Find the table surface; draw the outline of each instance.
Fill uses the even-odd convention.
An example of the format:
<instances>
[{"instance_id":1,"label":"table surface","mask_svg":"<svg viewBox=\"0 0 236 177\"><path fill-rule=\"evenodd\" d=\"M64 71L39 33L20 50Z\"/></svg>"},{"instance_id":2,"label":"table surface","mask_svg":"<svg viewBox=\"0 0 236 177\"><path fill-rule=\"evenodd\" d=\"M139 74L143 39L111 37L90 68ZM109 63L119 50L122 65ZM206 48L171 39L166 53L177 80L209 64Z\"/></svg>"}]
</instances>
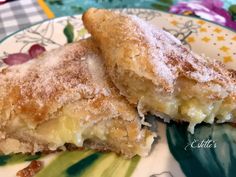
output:
<instances>
[{"instance_id":1,"label":"table surface","mask_svg":"<svg viewBox=\"0 0 236 177\"><path fill-rule=\"evenodd\" d=\"M21 29L23 29L31 25L49 18L53 18L57 17L62 16L72 15L84 12L87 8L91 7L116 8L133 8L131 7L140 8L148 8L161 10L166 11L174 4L175 4L181 0L85 0L87 1L81 0L17 0L11 1L0 5L0 40L13 33ZM224 8L227 9L231 4L236 3L236 0L224 0Z\"/></svg>"}]
</instances>

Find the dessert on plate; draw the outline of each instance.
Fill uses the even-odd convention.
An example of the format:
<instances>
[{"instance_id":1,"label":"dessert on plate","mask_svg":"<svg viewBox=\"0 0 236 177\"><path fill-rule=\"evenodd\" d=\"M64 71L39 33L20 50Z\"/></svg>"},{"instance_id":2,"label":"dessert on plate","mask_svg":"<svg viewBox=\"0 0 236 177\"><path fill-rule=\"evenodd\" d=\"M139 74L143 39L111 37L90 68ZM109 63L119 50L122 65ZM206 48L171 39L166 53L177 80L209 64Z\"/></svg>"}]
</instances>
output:
<instances>
[{"instance_id":1,"label":"dessert on plate","mask_svg":"<svg viewBox=\"0 0 236 177\"><path fill-rule=\"evenodd\" d=\"M136 111L118 91L114 86L105 73L103 61L97 48L90 39L88 39L66 45L60 48L44 53L37 58L20 65L8 66L0 69L0 152L4 154L17 153L34 153L40 151L51 151L59 149L65 149L65 144L72 144L78 147L87 147L92 149L113 151L131 157L137 154L143 156L147 155L150 150L154 134L142 127L140 119Z\"/></svg>"},{"instance_id":2,"label":"dessert on plate","mask_svg":"<svg viewBox=\"0 0 236 177\"><path fill-rule=\"evenodd\" d=\"M235 121L236 111L236 93L234 72L227 70L223 64L203 56L198 55L184 47L179 40L170 34L146 22L135 16L122 14L121 13L107 10L91 8L83 14L83 21L86 28L101 51L109 76L122 95L126 97L131 104L137 106L140 115L142 116L148 112L150 112L167 120L172 119L176 121L184 121L189 122L189 129L192 133L195 125L202 122L213 123L216 119L218 123L227 122L231 122Z\"/></svg>"}]
</instances>

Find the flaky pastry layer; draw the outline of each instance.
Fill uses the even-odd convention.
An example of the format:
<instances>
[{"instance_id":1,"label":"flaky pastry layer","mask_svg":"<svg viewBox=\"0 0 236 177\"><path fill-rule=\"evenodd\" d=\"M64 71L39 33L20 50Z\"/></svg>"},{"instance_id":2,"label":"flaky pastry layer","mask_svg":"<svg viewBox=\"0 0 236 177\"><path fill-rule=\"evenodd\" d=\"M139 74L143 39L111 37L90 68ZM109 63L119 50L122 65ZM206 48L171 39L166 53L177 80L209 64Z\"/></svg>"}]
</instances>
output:
<instances>
[{"instance_id":1,"label":"flaky pastry layer","mask_svg":"<svg viewBox=\"0 0 236 177\"><path fill-rule=\"evenodd\" d=\"M106 75L102 60L99 52L90 39L86 39L75 43L66 45L57 49L47 52L35 59L23 64L2 68L0 72L0 150L3 154L15 153L34 153L40 151L63 149L64 145L68 143L73 144L78 147L82 147L86 144L89 148L93 148L101 150L110 150L131 157L137 154L145 156L150 150L153 139L153 134L146 129L141 129L141 125L140 120L136 111L118 92Z\"/></svg>"},{"instance_id":2,"label":"flaky pastry layer","mask_svg":"<svg viewBox=\"0 0 236 177\"><path fill-rule=\"evenodd\" d=\"M117 12L101 9L90 8L83 16L83 21L85 26L100 49L105 61L106 66L112 81L120 91L130 102L138 107L141 115L149 112L165 118L190 122L190 128L198 123L203 122L213 123L216 117L218 122L235 121L236 111L236 104L235 100L236 86L234 72L227 70L223 64L217 61L196 54L184 47L179 40L170 34L146 22L135 16L122 14Z\"/></svg>"}]
</instances>

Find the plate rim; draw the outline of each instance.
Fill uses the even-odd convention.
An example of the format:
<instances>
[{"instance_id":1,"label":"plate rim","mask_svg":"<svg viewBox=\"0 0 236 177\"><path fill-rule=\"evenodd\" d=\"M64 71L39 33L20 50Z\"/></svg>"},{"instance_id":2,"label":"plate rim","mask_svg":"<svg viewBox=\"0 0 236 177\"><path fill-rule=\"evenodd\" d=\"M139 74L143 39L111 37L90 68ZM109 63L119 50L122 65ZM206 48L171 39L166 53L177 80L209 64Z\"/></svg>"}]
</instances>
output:
<instances>
[{"instance_id":1,"label":"plate rim","mask_svg":"<svg viewBox=\"0 0 236 177\"><path fill-rule=\"evenodd\" d=\"M236 30L222 25L212 21L210 21L206 19L201 18L193 16L188 16L180 14L176 14L171 12L167 12L162 10L155 9L143 8L110 8L110 10L126 9L129 10L135 9L136 10L144 10L151 11L160 12L168 14L173 14L171 15L185 17L191 19L197 19L205 21L214 25L220 26L220 27L230 31L236 34ZM48 21L52 21L62 19L68 17L72 17L70 16L59 16L61 17L56 17L48 19L43 20L27 26L12 33L6 36L0 40L0 44L1 44L5 41L12 36L13 36L18 33L34 26ZM71 16L81 16L82 14L83 13L78 13Z\"/></svg>"},{"instance_id":2,"label":"plate rim","mask_svg":"<svg viewBox=\"0 0 236 177\"><path fill-rule=\"evenodd\" d=\"M209 23L214 25L219 26L227 31L228 30L232 32L234 33L232 34L236 34L236 30L234 30L230 28L224 26L211 21L199 18L198 17L188 16L177 14L167 12L159 10L152 9L138 8L123 8L121 9L130 10L135 9L140 10L144 10L158 12L156 13L161 12L167 14L173 14L173 15L178 17L179 16L185 17L189 19L195 19L205 21ZM6 36L2 39L0 40L0 44L4 45L4 42L11 37L27 29L38 25L47 22L52 21L56 21L62 19L62 20L65 19L66 21L66 17L67 18L72 16L60 16L61 17L57 17L49 19L45 19L30 25L28 25L25 27L21 29L17 30L14 32ZM171 152L169 152L177 162L180 165L179 161L173 156ZM74 14L76 15L71 15L74 16L80 17L83 14ZM184 171L183 171L182 167L180 168L184 175L185 175ZM167 143L168 148L169 148L169 144Z\"/></svg>"}]
</instances>

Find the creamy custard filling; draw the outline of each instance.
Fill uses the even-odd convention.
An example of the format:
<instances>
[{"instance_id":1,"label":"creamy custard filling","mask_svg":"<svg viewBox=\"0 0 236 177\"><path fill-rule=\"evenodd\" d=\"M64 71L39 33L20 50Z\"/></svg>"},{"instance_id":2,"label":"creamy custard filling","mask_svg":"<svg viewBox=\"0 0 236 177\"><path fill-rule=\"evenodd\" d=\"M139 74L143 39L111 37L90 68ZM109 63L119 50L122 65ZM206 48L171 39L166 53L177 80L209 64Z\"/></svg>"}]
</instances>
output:
<instances>
[{"instance_id":1,"label":"creamy custard filling","mask_svg":"<svg viewBox=\"0 0 236 177\"><path fill-rule=\"evenodd\" d=\"M74 144L79 147L83 147L84 140L88 139L92 139L95 137L100 139L101 140L106 141L106 136L107 132L106 131L105 125L104 123L100 123L97 125L80 125L79 121L71 117L65 116L63 116L56 119L50 121L38 127L36 131L39 138L42 138L50 143L50 147L51 149L55 149L60 146L62 146L66 143L70 143Z\"/></svg>"},{"instance_id":2,"label":"creamy custard filling","mask_svg":"<svg viewBox=\"0 0 236 177\"><path fill-rule=\"evenodd\" d=\"M235 116L236 118L236 104L232 102L230 98L218 99L209 99L208 95L214 94L208 90L202 91L199 87L195 86L193 81L188 81L184 80L180 82L177 89L173 94L165 95L159 90L155 90L151 89L157 87L149 80L139 77L135 74L129 71L125 72L118 72L124 74L121 78L124 86L120 88L121 92L128 97L130 101L138 103L138 107L140 107L145 114L146 110L147 110L163 118L169 118L189 122L193 126L197 124L202 122L213 123L216 117L217 122L221 122L232 121ZM129 75L129 79L127 79L126 75Z\"/></svg>"},{"instance_id":3,"label":"creamy custard filling","mask_svg":"<svg viewBox=\"0 0 236 177\"><path fill-rule=\"evenodd\" d=\"M158 101L154 102L154 105L157 105L153 109L159 110L172 117L176 119L184 120L189 122L196 123L204 122L213 123L215 117L219 120L223 120L227 121L231 119L236 115L234 110L236 109L236 105L234 104L230 104L230 105L224 102L220 101L213 102L209 103L204 103L196 98L192 98L188 100L182 100L177 98L176 100L175 98L171 101L164 101L164 98L159 100L163 100L162 102ZM150 98L145 98L148 100L153 100Z\"/></svg>"},{"instance_id":4,"label":"creamy custard filling","mask_svg":"<svg viewBox=\"0 0 236 177\"><path fill-rule=\"evenodd\" d=\"M89 140L100 143L104 144L108 144L112 148L118 151L131 151L142 154L143 150L150 148L153 140L153 134L149 133L149 135L146 130L140 130L136 121L126 121L120 118L119 116L115 117L108 117L107 119L96 122L90 121L94 118L87 116L91 115L86 108L71 112L71 110L69 107L65 107L62 111L60 117L53 119L37 127L35 135L38 138L48 142L50 150L55 150L66 143L76 144L75 145L81 148L84 144L85 140ZM99 115L93 115L98 119ZM87 121L86 117L89 118Z\"/></svg>"}]
</instances>

